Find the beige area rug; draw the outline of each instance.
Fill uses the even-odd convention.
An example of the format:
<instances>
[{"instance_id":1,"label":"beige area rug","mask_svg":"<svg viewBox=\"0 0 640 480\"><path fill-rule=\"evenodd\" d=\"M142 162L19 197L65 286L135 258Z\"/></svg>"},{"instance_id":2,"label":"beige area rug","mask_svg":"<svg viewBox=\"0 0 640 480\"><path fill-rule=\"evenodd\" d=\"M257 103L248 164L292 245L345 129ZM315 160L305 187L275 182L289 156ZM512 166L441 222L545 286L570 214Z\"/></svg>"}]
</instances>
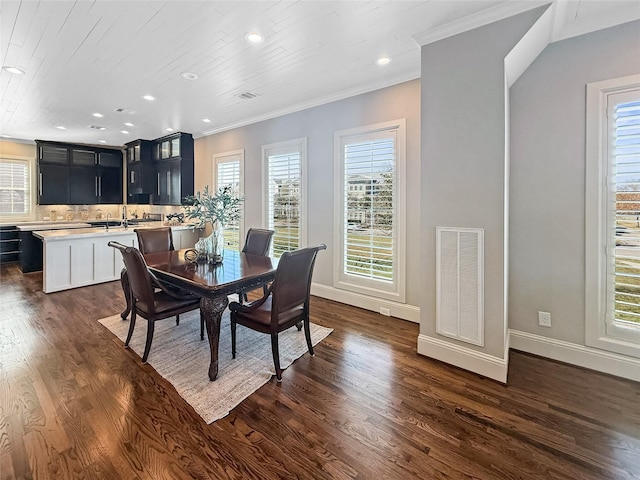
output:
<instances>
[{"instance_id":1,"label":"beige area rug","mask_svg":"<svg viewBox=\"0 0 640 480\"><path fill-rule=\"evenodd\" d=\"M180 325L176 326L174 318L157 321L148 362L159 374L170 382L182 396L207 423L211 423L229 414L231 410L268 381L275 374L269 335L255 332L241 325L237 326L237 359L231 359L231 342L229 312L225 311L222 321L219 348L219 370L217 379L212 382L207 378L210 359L208 339L200 340L199 310L180 315ZM294 327L279 334L281 368L286 368L308 351L303 330L299 331ZM129 326L129 320L123 321L118 314L98 321L124 342ZM147 321L138 317L130 346L139 356L143 354ZM311 323L311 336L314 346L334 330ZM284 373L282 381L288 381Z\"/></svg>"}]
</instances>

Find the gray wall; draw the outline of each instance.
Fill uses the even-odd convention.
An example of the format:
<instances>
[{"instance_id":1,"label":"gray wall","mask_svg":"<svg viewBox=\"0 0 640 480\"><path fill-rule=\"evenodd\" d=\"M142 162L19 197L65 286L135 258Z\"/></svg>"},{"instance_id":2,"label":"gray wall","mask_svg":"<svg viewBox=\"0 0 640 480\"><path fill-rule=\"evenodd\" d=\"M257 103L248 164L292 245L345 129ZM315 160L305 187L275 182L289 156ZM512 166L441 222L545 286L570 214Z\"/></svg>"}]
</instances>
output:
<instances>
[{"instance_id":1,"label":"gray wall","mask_svg":"<svg viewBox=\"0 0 640 480\"><path fill-rule=\"evenodd\" d=\"M421 234L423 243L422 262L425 275L421 309L421 335L436 337L435 226L484 228L485 233L484 263L485 267L485 353L502 359L505 351L505 274L507 249L505 243L505 148L506 136L504 59L543 11L538 9L430 44L422 47L422 129ZM482 348L463 343L464 347L478 350ZM441 338L453 344L457 341Z\"/></svg>"},{"instance_id":2,"label":"gray wall","mask_svg":"<svg viewBox=\"0 0 640 480\"><path fill-rule=\"evenodd\" d=\"M422 293L419 264L413 260L418 258L420 249L419 227L420 173L420 80L415 80L386 88L228 131L200 138L195 141L195 188L200 191L206 184L213 185L212 159L215 154L245 148L245 227L262 225L262 193L261 146L307 136L308 148L308 195L307 199L308 231L307 240L309 244L326 243L329 251L319 254L314 273L314 283L331 286L333 282L334 180L334 132L347 129L406 117L407 135L407 291L406 302L416 306Z\"/></svg>"},{"instance_id":3,"label":"gray wall","mask_svg":"<svg viewBox=\"0 0 640 480\"><path fill-rule=\"evenodd\" d=\"M550 44L511 88L511 204L509 328L584 345L585 332L585 99L587 83L640 73L640 21ZM539 310L552 312L552 325L551 329L538 326L537 314Z\"/></svg>"}]
</instances>

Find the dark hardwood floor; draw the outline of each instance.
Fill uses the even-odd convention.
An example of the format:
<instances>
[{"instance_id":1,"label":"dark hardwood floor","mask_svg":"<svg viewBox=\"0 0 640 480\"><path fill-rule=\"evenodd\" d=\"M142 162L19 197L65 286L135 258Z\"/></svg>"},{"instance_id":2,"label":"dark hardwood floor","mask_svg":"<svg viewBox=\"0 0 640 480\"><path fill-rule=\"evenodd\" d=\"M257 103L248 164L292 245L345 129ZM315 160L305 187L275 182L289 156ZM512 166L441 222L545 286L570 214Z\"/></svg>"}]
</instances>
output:
<instances>
[{"instance_id":1,"label":"dark hardwood floor","mask_svg":"<svg viewBox=\"0 0 640 480\"><path fill-rule=\"evenodd\" d=\"M5 479L227 479L317 478L399 479L640 479L640 384L512 351L507 386L415 354L419 325L317 298L312 301L312 321L336 329L316 347L316 357L303 356L284 372L281 385L273 379L220 420L208 426L155 371L106 330L96 320L121 311L124 305L119 281L47 295L41 291L41 273L23 275L15 264L0 267L0 478Z\"/></svg>"}]
</instances>

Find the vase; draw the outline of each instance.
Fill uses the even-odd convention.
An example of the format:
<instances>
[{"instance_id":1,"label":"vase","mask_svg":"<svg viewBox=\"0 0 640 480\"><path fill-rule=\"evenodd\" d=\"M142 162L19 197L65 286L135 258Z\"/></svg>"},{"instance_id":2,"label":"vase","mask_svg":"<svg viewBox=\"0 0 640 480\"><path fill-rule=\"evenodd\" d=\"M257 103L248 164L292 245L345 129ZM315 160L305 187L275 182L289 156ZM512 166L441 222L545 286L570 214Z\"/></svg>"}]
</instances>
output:
<instances>
[{"instance_id":1,"label":"vase","mask_svg":"<svg viewBox=\"0 0 640 480\"><path fill-rule=\"evenodd\" d=\"M206 262L208 259L209 248L208 247L209 241L209 237L199 237L198 241L195 243L194 247L197 253L197 262Z\"/></svg>"},{"instance_id":2,"label":"vase","mask_svg":"<svg viewBox=\"0 0 640 480\"><path fill-rule=\"evenodd\" d=\"M209 249L208 254L209 258L208 259L210 263L220 263L223 261L224 253L224 230L221 226L212 231L212 234L208 236L209 241L208 245Z\"/></svg>"}]
</instances>

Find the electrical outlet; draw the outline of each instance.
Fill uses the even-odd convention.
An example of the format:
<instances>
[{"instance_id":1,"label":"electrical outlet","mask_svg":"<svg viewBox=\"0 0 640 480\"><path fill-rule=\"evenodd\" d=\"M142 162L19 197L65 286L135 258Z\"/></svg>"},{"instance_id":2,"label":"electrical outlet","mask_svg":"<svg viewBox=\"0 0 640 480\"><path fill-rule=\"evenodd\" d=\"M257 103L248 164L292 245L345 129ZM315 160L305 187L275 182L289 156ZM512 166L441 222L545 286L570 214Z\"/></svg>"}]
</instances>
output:
<instances>
[{"instance_id":1,"label":"electrical outlet","mask_svg":"<svg viewBox=\"0 0 640 480\"><path fill-rule=\"evenodd\" d=\"M390 309L382 307L380 307L380 311L379 309L380 314L387 316L390 316Z\"/></svg>"},{"instance_id":2,"label":"electrical outlet","mask_svg":"<svg viewBox=\"0 0 640 480\"><path fill-rule=\"evenodd\" d=\"M547 327L551 327L551 315L549 312L545 312L539 311L538 313L538 317L539 325L542 326Z\"/></svg>"}]
</instances>

